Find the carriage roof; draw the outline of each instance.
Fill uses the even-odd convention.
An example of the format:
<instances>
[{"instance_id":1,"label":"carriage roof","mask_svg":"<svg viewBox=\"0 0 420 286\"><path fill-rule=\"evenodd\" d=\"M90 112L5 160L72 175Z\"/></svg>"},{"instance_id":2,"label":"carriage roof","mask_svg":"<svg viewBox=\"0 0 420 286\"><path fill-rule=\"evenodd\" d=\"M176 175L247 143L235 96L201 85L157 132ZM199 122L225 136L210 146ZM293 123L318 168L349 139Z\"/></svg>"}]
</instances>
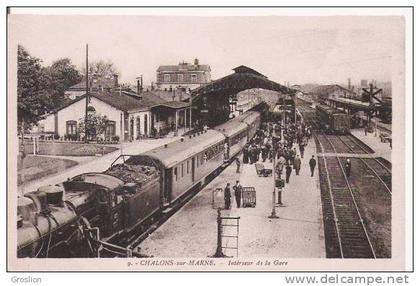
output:
<instances>
[{"instance_id":1,"label":"carriage roof","mask_svg":"<svg viewBox=\"0 0 420 286\"><path fill-rule=\"evenodd\" d=\"M238 116L238 120L240 120L242 122L249 124L253 123L260 115L260 113L255 111L249 111L247 112L242 114Z\"/></svg>"},{"instance_id":2,"label":"carriage roof","mask_svg":"<svg viewBox=\"0 0 420 286\"><path fill-rule=\"evenodd\" d=\"M225 135L225 136L229 137L237 133L247 129L247 125L241 121L241 118L237 117L234 118L222 124L215 127L213 128L218 131L219 131Z\"/></svg>"},{"instance_id":3,"label":"carriage roof","mask_svg":"<svg viewBox=\"0 0 420 286\"><path fill-rule=\"evenodd\" d=\"M197 133L193 135L183 137L183 142L181 139L150 150L142 154L143 156L147 156L152 158L160 162L165 168L169 168L189 158L218 143L223 143L225 138L223 134L218 131L214 130L208 130Z\"/></svg>"}]
</instances>

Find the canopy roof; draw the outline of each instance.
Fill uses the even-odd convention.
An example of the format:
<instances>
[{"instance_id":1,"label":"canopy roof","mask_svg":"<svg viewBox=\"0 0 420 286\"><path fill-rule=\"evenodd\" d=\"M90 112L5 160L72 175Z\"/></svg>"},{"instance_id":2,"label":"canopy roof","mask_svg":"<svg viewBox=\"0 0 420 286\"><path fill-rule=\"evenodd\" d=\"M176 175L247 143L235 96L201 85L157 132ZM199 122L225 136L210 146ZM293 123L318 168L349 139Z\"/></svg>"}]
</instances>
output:
<instances>
[{"instance_id":1,"label":"canopy roof","mask_svg":"<svg viewBox=\"0 0 420 286\"><path fill-rule=\"evenodd\" d=\"M270 80L265 76L258 72L248 67L241 65L241 66L234 68L234 73L224 77L211 82L192 91L192 96L196 98L202 96L221 95L223 96L228 95L235 94L241 91L254 88L260 88L279 92L289 94L293 94L294 90Z\"/></svg>"}]
</instances>

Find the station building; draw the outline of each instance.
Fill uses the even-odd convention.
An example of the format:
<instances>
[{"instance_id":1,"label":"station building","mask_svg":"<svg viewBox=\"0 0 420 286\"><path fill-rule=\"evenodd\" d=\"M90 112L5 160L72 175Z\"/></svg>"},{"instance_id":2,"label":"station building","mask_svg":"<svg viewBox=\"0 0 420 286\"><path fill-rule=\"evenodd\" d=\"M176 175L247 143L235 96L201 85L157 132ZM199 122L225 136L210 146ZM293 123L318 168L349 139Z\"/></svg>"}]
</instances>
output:
<instances>
[{"instance_id":1,"label":"station building","mask_svg":"<svg viewBox=\"0 0 420 286\"><path fill-rule=\"evenodd\" d=\"M109 120L109 122L103 135L106 138L111 138L117 136L123 141L134 140L150 137L155 133L160 134L166 134L170 131L174 131L189 124L187 115L190 111L190 107L189 103L174 101L166 101L160 97L155 95L151 92L144 92L139 94L129 91L112 89L111 91L103 90L89 93L88 112L93 112L99 115L106 115ZM71 136L77 135L77 124L85 117L86 92L68 103L45 116L43 120L37 124L42 126L45 133L52 133L60 137Z\"/></svg>"},{"instance_id":2,"label":"station building","mask_svg":"<svg viewBox=\"0 0 420 286\"><path fill-rule=\"evenodd\" d=\"M200 64L198 59L195 59L193 64L184 62L182 62L177 65L163 65L159 66L156 72L156 87L157 89L166 91L179 90L183 91L192 90L208 83L211 81L211 70L209 65L204 65Z\"/></svg>"}]
</instances>

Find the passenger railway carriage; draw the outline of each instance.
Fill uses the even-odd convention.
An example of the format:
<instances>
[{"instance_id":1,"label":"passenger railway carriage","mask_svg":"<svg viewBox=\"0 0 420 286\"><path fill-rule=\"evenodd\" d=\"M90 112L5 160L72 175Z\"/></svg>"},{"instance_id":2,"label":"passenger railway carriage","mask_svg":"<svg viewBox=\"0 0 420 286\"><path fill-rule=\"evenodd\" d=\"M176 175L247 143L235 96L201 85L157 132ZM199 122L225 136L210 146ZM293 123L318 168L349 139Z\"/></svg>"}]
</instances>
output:
<instances>
[{"instance_id":1,"label":"passenger railway carriage","mask_svg":"<svg viewBox=\"0 0 420 286\"><path fill-rule=\"evenodd\" d=\"M254 111L250 111L245 113L238 116L238 119L248 125L247 132L247 141L251 140L255 135L257 131L261 124L261 116L260 112Z\"/></svg>"},{"instance_id":2,"label":"passenger railway carriage","mask_svg":"<svg viewBox=\"0 0 420 286\"><path fill-rule=\"evenodd\" d=\"M227 162L229 161L241 151L247 142L247 138L248 126L247 124L243 123L241 118L235 117L237 118L232 119L227 122L216 127L216 130L222 133L225 137L225 144L226 148L225 152L224 161Z\"/></svg>"},{"instance_id":3,"label":"passenger railway carriage","mask_svg":"<svg viewBox=\"0 0 420 286\"><path fill-rule=\"evenodd\" d=\"M223 162L224 148L224 143L225 137L221 133L214 130L208 130L199 132L182 139L151 150L140 155L132 156L125 162L128 164L137 164L152 161L159 169L161 176L161 203L163 207L170 205L196 185L204 182L203 180L221 166Z\"/></svg>"},{"instance_id":4,"label":"passenger railway carriage","mask_svg":"<svg viewBox=\"0 0 420 286\"><path fill-rule=\"evenodd\" d=\"M18 257L73 257L94 256L95 249L91 236L86 233L86 229L97 231L97 237L104 241L130 241L147 222L154 220L156 216L173 206L194 189L198 188L217 172L227 158L231 159L240 152L243 147L255 134L261 122L260 112L250 111L212 130L198 132L138 155L122 155L103 173L89 173L81 174L54 186L46 186L28 193L18 199L17 246Z\"/></svg>"}]
</instances>

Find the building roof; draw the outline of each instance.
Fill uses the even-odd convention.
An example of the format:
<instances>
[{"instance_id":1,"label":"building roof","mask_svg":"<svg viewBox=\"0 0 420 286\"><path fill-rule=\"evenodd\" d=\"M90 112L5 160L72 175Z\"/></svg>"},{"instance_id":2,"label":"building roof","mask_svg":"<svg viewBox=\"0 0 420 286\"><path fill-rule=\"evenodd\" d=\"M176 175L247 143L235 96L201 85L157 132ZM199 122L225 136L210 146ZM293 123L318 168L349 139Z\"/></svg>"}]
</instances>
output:
<instances>
[{"instance_id":1,"label":"building roof","mask_svg":"<svg viewBox=\"0 0 420 286\"><path fill-rule=\"evenodd\" d=\"M187 63L181 63L177 65L162 65L158 67L157 72L176 72L187 71L191 72L196 71L206 71L210 72L211 70L209 65L202 65L198 64L198 65Z\"/></svg>"},{"instance_id":2,"label":"building roof","mask_svg":"<svg viewBox=\"0 0 420 286\"><path fill-rule=\"evenodd\" d=\"M264 89L277 91L283 93L290 93L294 91L287 87L270 80L258 72L248 67L242 65L233 69L235 73L229 75L211 82L207 84L192 90L193 99L199 96L208 95L217 95L228 96L239 92L245 90L253 88L260 88Z\"/></svg>"},{"instance_id":3,"label":"building roof","mask_svg":"<svg viewBox=\"0 0 420 286\"><path fill-rule=\"evenodd\" d=\"M184 108L189 106L189 103L176 101L171 101L169 102L157 96L152 92L144 92L139 95L133 92L127 91L122 90L121 93L115 90L111 92L107 91L102 91L94 92L90 93L90 96L99 100L113 107L122 111L130 113L139 111L143 111L151 109L152 107L156 107L161 106L169 108L174 109ZM58 108L50 113L55 113L73 104L86 98L86 94L84 94Z\"/></svg>"},{"instance_id":4,"label":"building roof","mask_svg":"<svg viewBox=\"0 0 420 286\"><path fill-rule=\"evenodd\" d=\"M156 96L150 92L144 92L139 96L138 94L131 92L122 90L121 93L115 90L111 92L107 91L102 91L94 92L90 93L90 96L108 104L109 105L125 112L133 112L138 111L147 110L154 106L164 103L166 103L166 101ZM86 94L84 94L58 108L51 113L55 113L77 102L86 98Z\"/></svg>"},{"instance_id":5,"label":"building roof","mask_svg":"<svg viewBox=\"0 0 420 286\"><path fill-rule=\"evenodd\" d=\"M313 89L308 92L310 93L318 95L328 95L338 90L342 90L350 94L354 94L356 93L352 91L337 84L333 84L329 85L322 85L314 87Z\"/></svg>"},{"instance_id":6,"label":"building roof","mask_svg":"<svg viewBox=\"0 0 420 286\"><path fill-rule=\"evenodd\" d=\"M236 72L234 73L245 73L252 74L266 78L268 78L265 76L253 69L243 65L242 65L232 69Z\"/></svg>"},{"instance_id":7,"label":"building roof","mask_svg":"<svg viewBox=\"0 0 420 286\"><path fill-rule=\"evenodd\" d=\"M103 87L104 88L113 88L115 87L115 83L114 79L110 78L97 78L99 79L95 79L92 83L92 87L95 88ZM68 88L67 90L85 90L86 88L86 81L84 77L80 82Z\"/></svg>"},{"instance_id":8,"label":"building roof","mask_svg":"<svg viewBox=\"0 0 420 286\"><path fill-rule=\"evenodd\" d=\"M370 110L375 106L367 102L365 102L358 100L346 98L338 97L339 98L334 98L328 99L335 102L337 102L350 106L358 108L362 110Z\"/></svg>"},{"instance_id":9,"label":"building roof","mask_svg":"<svg viewBox=\"0 0 420 286\"><path fill-rule=\"evenodd\" d=\"M162 106L175 109L183 108L191 106L190 105L190 104L186 102L172 101L168 102L164 102L154 106L154 107L158 106Z\"/></svg>"}]
</instances>

